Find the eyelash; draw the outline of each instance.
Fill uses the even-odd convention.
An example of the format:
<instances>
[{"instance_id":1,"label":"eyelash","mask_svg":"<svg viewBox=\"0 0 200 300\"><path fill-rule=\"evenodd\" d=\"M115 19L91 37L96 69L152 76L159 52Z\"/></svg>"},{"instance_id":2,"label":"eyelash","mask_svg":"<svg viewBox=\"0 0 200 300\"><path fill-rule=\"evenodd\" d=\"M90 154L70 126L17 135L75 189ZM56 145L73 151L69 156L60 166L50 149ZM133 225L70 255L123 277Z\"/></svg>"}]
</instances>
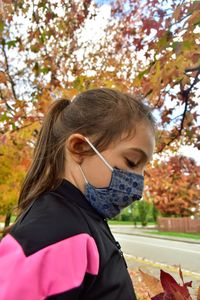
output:
<instances>
[{"instance_id":1,"label":"eyelash","mask_svg":"<svg viewBox=\"0 0 200 300\"><path fill-rule=\"evenodd\" d=\"M136 164L128 159L126 158L125 157L126 163L128 166L128 167L132 168L136 166Z\"/></svg>"}]
</instances>

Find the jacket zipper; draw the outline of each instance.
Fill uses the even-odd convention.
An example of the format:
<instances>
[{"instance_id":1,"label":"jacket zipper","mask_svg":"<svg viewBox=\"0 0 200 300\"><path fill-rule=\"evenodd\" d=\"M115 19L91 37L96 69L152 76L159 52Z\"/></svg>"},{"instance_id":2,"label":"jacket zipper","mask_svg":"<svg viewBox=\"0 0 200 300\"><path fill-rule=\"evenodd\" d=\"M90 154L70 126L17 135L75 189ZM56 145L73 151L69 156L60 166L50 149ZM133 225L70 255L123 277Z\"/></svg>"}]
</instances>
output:
<instances>
[{"instance_id":1,"label":"jacket zipper","mask_svg":"<svg viewBox=\"0 0 200 300\"><path fill-rule=\"evenodd\" d=\"M120 254L125 264L126 268L128 268L126 261L124 257L123 252L121 249L121 246L119 242L115 240L115 239L111 231L106 219L104 219L104 221L107 227L114 242L117 247Z\"/></svg>"}]
</instances>

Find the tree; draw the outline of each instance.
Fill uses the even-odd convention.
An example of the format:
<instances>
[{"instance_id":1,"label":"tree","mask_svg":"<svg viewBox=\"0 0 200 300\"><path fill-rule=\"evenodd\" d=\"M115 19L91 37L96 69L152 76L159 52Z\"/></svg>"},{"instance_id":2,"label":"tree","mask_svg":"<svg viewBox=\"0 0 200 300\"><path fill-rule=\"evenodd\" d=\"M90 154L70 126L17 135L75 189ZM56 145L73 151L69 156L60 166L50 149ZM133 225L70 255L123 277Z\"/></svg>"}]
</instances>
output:
<instances>
[{"instance_id":1,"label":"tree","mask_svg":"<svg viewBox=\"0 0 200 300\"><path fill-rule=\"evenodd\" d=\"M84 29L86 21L94 20L99 11L98 5L89 1L69 1L57 0L53 4L49 1L19 1L15 2L4 0L2 18L0 27L1 51L1 96L3 107L4 130L9 129L8 123L14 128L23 126L23 121L29 119L30 122L45 112L48 105L56 97L60 95L70 97L85 89L100 86L115 86L125 91L134 91L145 94L154 108L158 108L160 113L162 129L171 128L160 136L160 142L158 146L158 151L169 145L180 136L184 136L186 143L199 143L196 128L197 110L196 112L197 101L195 97L200 70L199 37L199 27L200 5L198 1L185 2L176 0L167 1L155 0L146 0L142 2L138 0L119 0L111 3L111 15L103 36L93 44L91 40L81 38L81 33ZM17 60L13 60L12 53L13 51L24 64L16 64ZM21 20L26 22L26 32L20 29ZM28 103L32 105L34 113L27 114ZM25 89L20 89L22 78Z\"/></svg>"},{"instance_id":2,"label":"tree","mask_svg":"<svg viewBox=\"0 0 200 300\"><path fill-rule=\"evenodd\" d=\"M27 170L31 162L31 158L33 149L29 145L32 141L33 137L32 136L33 132L39 128L39 124L33 123L32 126L27 127L4 136L1 146L0 161L0 200L0 214L6 215L5 223L5 227L9 225L12 213L16 205L21 184Z\"/></svg>"},{"instance_id":3,"label":"tree","mask_svg":"<svg viewBox=\"0 0 200 300\"><path fill-rule=\"evenodd\" d=\"M121 0L110 2L111 14L102 31L103 35L94 41L87 34L87 39L82 38L87 22L95 22L97 16L101 10L101 5L90 0L70 1L59 0L55 1L33 0L22 0L18 1L2 0L0 10L0 132L0 140L4 147L10 146L14 158L21 154L18 160L20 165L23 161L24 155L23 151L19 152L16 145L20 144L22 149L26 149L28 154L27 159L31 162L31 155L41 122L51 102L60 97L73 98L78 92L95 87L115 87L125 92L135 92L144 95L155 109L158 109L161 122L159 126L157 152L163 151L168 147L179 147L177 142L181 137L185 144L193 144L199 148L199 137L196 129L197 111L197 101L195 97L200 70L199 37L199 21L200 5L198 1L185 2L176 0L167 1L155 0ZM3 161L10 161L9 153L0 149L0 156ZM24 129L29 129L29 138L20 141L20 134ZM2 179L5 191L12 190L12 184ZM22 165L23 173L29 164ZM12 164L9 173L13 174Z\"/></svg>"},{"instance_id":4,"label":"tree","mask_svg":"<svg viewBox=\"0 0 200 300\"><path fill-rule=\"evenodd\" d=\"M121 63L117 64L121 72L121 77L125 79L128 88L140 91L147 96L153 106L159 109L161 119L159 141L157 148L158 153L172 145L174 141L179 140L181 136L184 137L184 142L199 147L199 136L197 128L197 99L194 98L198 90L197 83L199 82L200 66L200 55L199 51L200 35L199 19L200 17L200 1L169 1L151 0L139 1L126 0L115 2L112 12L116 19L113 41L114 48L113 52L113 56L118 52L120 58L126 72L120 69Z\"/></svg>"},{"instance_id":5,"label":"tree","mask_svg":"<svg viewBox=\"0 0 200 300\"><path fill-rule=\"evenodd\" d=\"M156 207L162 214L172 216L172 215L179 216L189 216L193 214L192 208L196 209L196 213L198 213L200 209L200 202L198 189L200 184L200 166L197 166L194 160L183 156L171 156L168 161L155 161L152 167L148 169L147 173L148 175L146 181L147 188L146 189L146 199L153 198L153 201Z\"/></svg>"},{"instance_id":6,"label":"tree","mask_svg":"<svg viewBox=\"0 0 200 300\"><path fill-rule=\"evenodd\" d=\"M148 222L147 217L149 209L149 203L143 200L141 200L138 202L138 206L137 204L140 219L142 226L146 226Z\"/></svg>"}]
</instances>

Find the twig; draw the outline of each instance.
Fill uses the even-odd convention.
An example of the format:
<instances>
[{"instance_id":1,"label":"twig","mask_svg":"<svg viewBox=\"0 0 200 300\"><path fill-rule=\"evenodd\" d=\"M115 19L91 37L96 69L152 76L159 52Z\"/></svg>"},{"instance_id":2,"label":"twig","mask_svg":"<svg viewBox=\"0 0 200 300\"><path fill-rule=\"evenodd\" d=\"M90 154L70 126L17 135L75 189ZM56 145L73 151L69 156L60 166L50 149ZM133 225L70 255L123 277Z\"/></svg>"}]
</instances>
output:
<instances>
[{"instance_id":1,"label":"twig","mask_svg":"<svg viewBox=\"0 0 200 300\"><path fill-rule=\"evenodd\" d=\"M189 68L187 68L185 69L185 73L190 72L196 71L200 71L200 65L196 67L191 68L193 67Z\"/></svg>"},{"instance_id":2,"label":"twig","mask_svg":"<svg viewBox=\"0 0 200 300\"><path fill-rule=\"evenodd\" d=\"M13 114L14 110L7 102L6 99L4 99L1 89L0 92L0 98L2 99L6 106L9 111L14 118L15 114L14 113Z\"/></svg>"},{"instance_id":3,"label":"twig","mask_svg":"<svg viewBox=\"0 0 200 300\"><path fill-rule=\"evenodd\" d=\"M157 153L158 153L162 152L165 147L168 146L175 140L179 137L181 136L184 127L184 123L186 116L188 110L189 100L190 93L193 88L199 80L198 77L200 73L200 65L199 67L191 68L187 68L187 70L191 70L194 71L194 69L198 71L195 77L193 82L190 86L190 87L185 90L184 89L182 85L182 80L180 83L180 90L181 90L179 94L182 96L185 103L184 107L184 111L183 111L181 120L180 127L178 130L176 135L172 138L171 138L169 142L164 145L163 146Z\"/></svg>"},{"instance_id":4,"label":"twig","mask_svg":"<svg viewBox=\"0 0 200 300\"><path fill-rule=\"evenodd\" d=\"M10 74L10 68L9 66L7 54L5 48L5 42L2 43L2 48L5 60L6 70L7 75L8 75L11 86L12 92L15 99L16 101L17 99L17 98L14 86L15 86L15 83L12 78Z\"/></svg>"}]
</instances>

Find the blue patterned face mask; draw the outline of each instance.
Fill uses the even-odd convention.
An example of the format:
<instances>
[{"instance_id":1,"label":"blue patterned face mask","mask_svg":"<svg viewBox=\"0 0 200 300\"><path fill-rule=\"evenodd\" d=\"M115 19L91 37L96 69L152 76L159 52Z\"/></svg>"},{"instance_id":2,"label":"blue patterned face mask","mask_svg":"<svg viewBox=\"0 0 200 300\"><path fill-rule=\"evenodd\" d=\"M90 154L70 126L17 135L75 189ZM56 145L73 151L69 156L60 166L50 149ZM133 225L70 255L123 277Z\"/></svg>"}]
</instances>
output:
<instances>
[{"instance_id":1,"label":"blue patterned face mask","mask_svg":"<svg viewBox=\"0 0 200 300\"><path fill-rule=\"evenodd\" d=\"M118 169L111 166L87 138L85 138L88 143L96 153L102 160L106 165L112 172L112 177L109 186L104 188L97 188L91 185L87 180L80 165L79 166L82 174L86 183L85 197L94 208L105 218L112 218L118 214L124 208L131 204L133 201L141 199L143 193L144 183L144 176L134 173Z\"/></svg>"}]
</instances>

